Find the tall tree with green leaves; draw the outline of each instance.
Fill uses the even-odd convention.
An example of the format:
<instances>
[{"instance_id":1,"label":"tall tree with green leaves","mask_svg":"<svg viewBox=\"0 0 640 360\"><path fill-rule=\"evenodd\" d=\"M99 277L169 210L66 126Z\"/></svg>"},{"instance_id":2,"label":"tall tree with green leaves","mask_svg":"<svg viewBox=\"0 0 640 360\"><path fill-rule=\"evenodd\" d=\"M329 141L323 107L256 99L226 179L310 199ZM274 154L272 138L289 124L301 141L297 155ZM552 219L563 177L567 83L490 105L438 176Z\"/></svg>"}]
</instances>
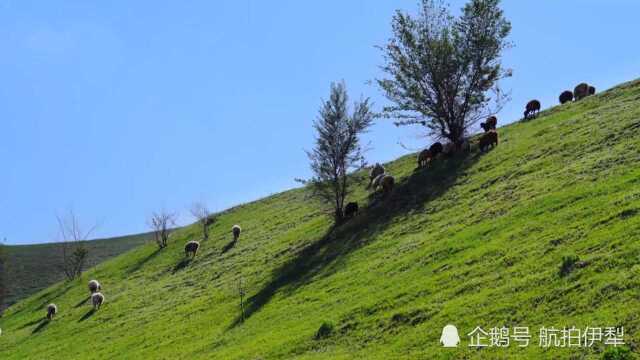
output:
<instances>
[{"instance_id":1,"label":"tall tree with green leaves","mask_svg":"<svg viewBox=\"0 0 640 360\"><path fill-rule=\"evenodd\" d=\"M501 67L502 52L511 45L507 40L512 27L500 7L500 0L470 0L463 8L459 18L452 17L448 7L440 0L422 0L420 14L416 18L398 10L392 20L393 36L382 49L384 53L385 63L382 67L387 77L376 81L392 104L384 108L383 116L396 119L396 125L421 125L427 129L428 135L449 140L455 143L460 142L477 121L497 113L509 99L509 95L502 92L499 86L499 80L512 74Z\"/></svg>"},{"instance_id":2,"label":"tall tree with green leaves","mask_svg":"<svg viewBox=\"0 0 640 360\"><path fill-rule=\"evenodd\" d=\"M350 192L350 184L349 173L360 169L365 166L364 151L359 137L373 124L373 114L370 108L371 104L368 98L354 103L353 111L349 114L348 103L348 95L344 82L331 84L329 100L323 101L319 114L313 125L316 132L315 148L307 153L313 173L312 179L303 182L310 184L314 190L314 194L333 207L335 222L340 223L344 220L343 211L345 200Z\"/></svg>"}]
</instances>

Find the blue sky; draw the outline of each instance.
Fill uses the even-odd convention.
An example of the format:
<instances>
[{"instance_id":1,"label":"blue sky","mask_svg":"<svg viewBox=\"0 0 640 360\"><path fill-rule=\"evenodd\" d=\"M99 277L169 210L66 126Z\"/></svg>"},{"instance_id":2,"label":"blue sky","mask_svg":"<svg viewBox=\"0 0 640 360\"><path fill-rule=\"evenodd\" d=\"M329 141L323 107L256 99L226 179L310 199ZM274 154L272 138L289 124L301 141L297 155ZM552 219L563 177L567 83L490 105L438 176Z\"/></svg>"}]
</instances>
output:
<instances>
[{"instance_id":1,"label":"blue sky","mask_svg":"<svg viewBox=\"0 0 640 360\"><path fill-rule=\"evenodd\" d=\"M169 1L0 1L0 164L0 238L11 244L56 241L56 216L72 208L84 225L101 224L94 235L103 237L147 231L146 220L151 211L161 208L180 211L182 224L190 221L187 208L194 201L203 201L218 210L297 186L293 178L310 175L304 150L313 147L312 123L332 81L345 80L352 99L369 95L378 109L386 102L377 88L367 82L380 76L381 52L373 46L383 45L390 35L390 20L395 8L415 12L418 1ZM511 39L516 46L505 54L503 65L514 69L514 76L502 85L512 91L513 100L499 116L501 124L519 118L528 99L538 98L545 107L557 104L558 93L586 80L600 90L640 76L640 49L637 45L637 16L640 12L640 2L633 0L506 1L502 5L513 26ZM397 143L416 149L426 144L417 128L398 128L381 119L366 137L374 148L367 154L370 162L390 160L409 152ZM457 12L464 2L455 0L450 3Z\"/></svg>"}]
</instances>

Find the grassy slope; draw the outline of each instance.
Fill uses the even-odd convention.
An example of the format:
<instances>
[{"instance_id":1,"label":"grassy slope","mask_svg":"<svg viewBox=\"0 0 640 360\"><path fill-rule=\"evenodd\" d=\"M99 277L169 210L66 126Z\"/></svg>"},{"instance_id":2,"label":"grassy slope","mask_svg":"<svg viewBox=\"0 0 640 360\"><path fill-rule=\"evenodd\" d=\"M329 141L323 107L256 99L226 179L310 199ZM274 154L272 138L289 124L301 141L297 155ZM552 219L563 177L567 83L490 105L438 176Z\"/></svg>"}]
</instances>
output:
<instances>
[{"instance_id":1,"label":"grassy slope","mask_svg":"<svg viewBox=\"0 0 640 360\"><path fill-rule=\"evenodd\" d=\"M159 252L151 245L140 247L89 270L80 283L59 283L13 306L1 321L0 359L48 358L191 358L331 358L406 359L505 357L556 358L601 356L602 348L542 351L535 342L527 348L468 349L466 336L460 349L438 348L441 327L450 322L466 333L478 325L485 327L527 325L535 332L539 326L624 326L633 349L640 339L640 241L640 167L636 166L640 155L640 82L626 84L582 101L551 109L535 120L500 128L501 144L488 154L440 161L427 172L413 173L415 158L411 154L387 165L400 181L391 199L365 208L357 219L334 231L303 188L290 191L226 211L213 228L213 235L192 263L183 262L182 247L186 240L197 237L197 228L191 226L175 233L170 247ZM88 278L101 279L108 302L95 314L83 302ZM562 256L574 253L590 264L564 277L557 275ZM240 324L236 279L243 277L248 297L247 320ZM222 253L234 222L243 225L242 237L236 247ZM45 305L53 300L62 311L52 323L39 322ZM335 324L334 334L324 340L312 339L324 320ZM357 197L364 202L367 196L361 185Z\"/></svg>"},{"instance_id":2,"label":"grassy slope","mask_svg":"<svg viewBox=\"0 0 640 360\"><path fill-rule=\"evenodd\" d=\"M13 303L64 279L64 274L58 266L60 258L58 245L54 243L47 244L12 246L6 246L7 268L7 282L9 286L7 300L8 306ZM92 240L86 244L89 250L88 267L92 267L101 262L123 253L144 243L149 237L148 233L105 239Z\"/></svg>"}]
</instances>

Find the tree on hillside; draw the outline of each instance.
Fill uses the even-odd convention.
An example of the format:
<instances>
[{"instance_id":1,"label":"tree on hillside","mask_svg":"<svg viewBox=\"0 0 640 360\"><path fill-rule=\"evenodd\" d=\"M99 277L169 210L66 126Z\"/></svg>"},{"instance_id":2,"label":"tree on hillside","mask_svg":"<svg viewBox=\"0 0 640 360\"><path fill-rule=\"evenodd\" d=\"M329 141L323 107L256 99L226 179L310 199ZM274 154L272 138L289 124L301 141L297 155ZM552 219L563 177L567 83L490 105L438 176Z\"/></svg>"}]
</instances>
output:
<instances>
[{"instance_id":1,"label":"tree on hillside","mask_svg":"<svg viewBox=\"0 0 640 360\"><path fill-rule=\"evenodd\" d=\"M338 224L343 221L343 207L350 188L348 173L362 168L365 164L362 149L359 138L373 122L373 114L370 109L370 103L368 98L354 103L353 113L349 114L347 105L348 99L346 88L344 82L331 84L330 96L329 100L323 102L318 117L313 124L316 131L316 145L312 151L307 151L313 173L313 178L303 182L308 183L313 187L315 195L333 206L335 220Z\"/></svg>"},{"instance_id":2,"label":"tree on hillside","mask_svg":"<svg viewBox=\"0 0 640 360\"><path fill-rule=\"evenodd\" d=\"M509 95L502 92L498 84L500 79L510 76L511 70L503 70L500 59L503 51L511 45L506 39L512 28L499 6L500 0L471 0L465 5L459 18L454 18L447 7L439 0L422 0L420 15L416 18L398 10L392 21L393 37L382 48L386 64L381 67L388 77L376 81L393 105L384 108L382 115L395 118L397 126L414 124L426 127L429 136L447 139L455 143L463 139L471 126L479 120L497 113L509 99Z\"/></svg>"},{"instance_id":3,"label":"tree on hillside","mask_svg":"<svg viewBox=\"0 0 640 360\"><path fill-rule=\"evenodd\" d=\"M89 230L83 231L74 212L71 209L66 216L57 216L60 240L61 258L60 268L64 273L68 280L72 280L80 276L86 264L89 252L86 243L89 238L98 225L93 225Z\"/></svg>"},{"instance_id":4,"label":"tree on hillside","mask_svg":"<svg viewBox=\"0 0 640 360\"><path fill-rule=\"evenodd\" d=\"M215 222L215 218L211 217L211 213L206 205L202 202L194 202L191 206L190 211L191 215L201 224L203 233L203 239L206 240L208 239L208 230L209 226Z\"/></svg>"},{"instance_id":5,"label":"tree on hillside","mask_svg":"<svg viewBox=\"0 0 640 360\"><path fill-rule=\"evenodd\" d=\"M162 210L157 212L153 212L148 222L148 224L152 230L154 234L154 239L159 248L162 249L166 247L168 243L168 239L171 231L176 224L177 214L164 210Z\"/></svg>"}]
</instances>

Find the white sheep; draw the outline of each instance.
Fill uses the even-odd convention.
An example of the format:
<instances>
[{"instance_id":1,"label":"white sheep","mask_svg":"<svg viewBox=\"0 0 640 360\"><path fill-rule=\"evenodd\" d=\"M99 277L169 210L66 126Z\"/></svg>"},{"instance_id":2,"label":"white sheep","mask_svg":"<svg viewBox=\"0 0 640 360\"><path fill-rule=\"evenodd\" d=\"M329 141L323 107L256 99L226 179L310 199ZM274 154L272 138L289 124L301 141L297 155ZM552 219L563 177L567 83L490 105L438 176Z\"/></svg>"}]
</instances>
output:
<instances>
[{"instance_id":1,"label":"white sheep","mask_svg":"<svg viewBox=\"0 0 640 360\"><path fill-rule=\"evenodd\" d=\"M90 280L88 284L88 286L89 290L92 294L101 290L101 286L99 282L96 280Z\"/></svg>"},{"instance_id":2,"label":"white sheep","mask_svg":"<svg viewBox=\"0 0 640 360\"><path fill-rule=\"evenodd\" d=\"M234 241L237 241L240 235L241 231L241 227L238 225L233 225L232 229L233 237L234 237Z\"/></svg>"},{"instance_id":3,"label":"white sheep","mask_svg":"<svg viewBox=\"0 0 640 360\"><path fill-rule=\"evenodd\" d=\"M103 294L99 292L95 292L91 297L92 304L94 308L95 309L99 309L100 307L104 302L105 298Z\"/></svg>"},{"instance_id":4,"label":"white sheep","mask_svg":"<svg viewBox=\"0 0 640 360\"><path fill-rule=\"evenodd\" d=\"M48 320L52 320L55 315L57 314L58 310L56 305L52 303L47 306L47 313L46 317Z\"/></svg>"}]
</instances>

